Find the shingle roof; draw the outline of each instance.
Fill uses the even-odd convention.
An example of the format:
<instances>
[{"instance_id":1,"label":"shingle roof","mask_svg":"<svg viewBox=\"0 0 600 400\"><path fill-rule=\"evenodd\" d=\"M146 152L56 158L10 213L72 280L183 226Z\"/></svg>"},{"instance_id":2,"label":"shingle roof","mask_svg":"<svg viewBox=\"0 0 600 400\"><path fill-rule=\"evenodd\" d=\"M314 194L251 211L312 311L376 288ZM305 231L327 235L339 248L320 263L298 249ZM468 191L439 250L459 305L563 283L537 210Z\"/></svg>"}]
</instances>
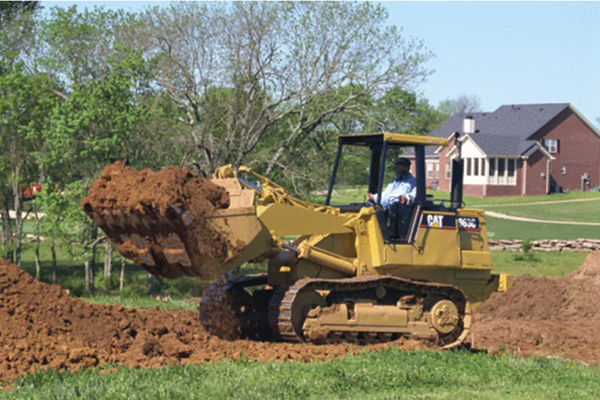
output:
<instances>
[{"instance_id":1,"label":"shingle roof","mask_svg":"<svg viewBox=\"0 0 600 400\"><path fill-rule=\"evenodd\" d=\"M518 156L529 155L539 148L539 144L529 138L569 106L568 103L555 104L503 105L493 112L473 113L458 113L451 116L429 135L439 137L448 137L454 132L460 132L463 136L463 121L465 117L472 116L475 121L475 133L469 136L488 156ZM434 155L434 149L428 149L427 155Z\"/></svg>"}]
</instances>

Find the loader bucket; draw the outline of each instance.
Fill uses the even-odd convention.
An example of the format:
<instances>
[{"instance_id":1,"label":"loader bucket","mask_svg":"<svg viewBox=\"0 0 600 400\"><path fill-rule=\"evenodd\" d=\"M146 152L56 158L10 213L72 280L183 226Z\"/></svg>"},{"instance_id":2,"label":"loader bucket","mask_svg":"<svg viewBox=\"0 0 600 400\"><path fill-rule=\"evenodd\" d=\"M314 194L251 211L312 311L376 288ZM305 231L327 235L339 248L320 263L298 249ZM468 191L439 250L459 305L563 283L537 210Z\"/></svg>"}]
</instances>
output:
<instances>
[{"instance_id":1,"label":"loader bucket","mask_svg":"<svg viewBox=\"0 0 600 400\"><path fill-rule=\"evenodd\" d=\"M236 267L271 250L271 236L257 218L253 191L243 190L237 179L219 179L212 182L228 190L229 196L229 208L217 209L205 215L198 215L170 203L164 212L157 206L116 207L114 203L105 207L82 202L83 209L106 234L119 253L143 267L152 274L168 278L174 278L185 275L207 279L215 278L229 272Z\"/></svg>"}]
</instances>

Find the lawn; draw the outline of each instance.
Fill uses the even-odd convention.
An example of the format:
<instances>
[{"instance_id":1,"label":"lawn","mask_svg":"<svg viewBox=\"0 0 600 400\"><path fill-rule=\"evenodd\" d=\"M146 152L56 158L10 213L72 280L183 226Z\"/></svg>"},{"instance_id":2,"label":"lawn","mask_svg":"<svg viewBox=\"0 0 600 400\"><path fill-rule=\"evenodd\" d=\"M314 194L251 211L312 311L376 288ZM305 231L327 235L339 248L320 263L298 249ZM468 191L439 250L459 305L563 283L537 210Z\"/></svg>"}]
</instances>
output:
<instances>
[{"instance_id":1,"label":"lawn","mask_svg":"<svg viewBox=\"0 0 600 400\"><path fill-rule=\"evenodd\" d=\"M600 198L600 193L596 192L573 192L547 195L529 196L498 197L482 198L471 196L464 196L464 201L467 207L488 206L493 206L507 204L522 204L542 202L570 200L594 198ZM331 205L343 205L351 203L361 203L365 201L367 190L367 186L362 187L355 187L347 189L340 189L332 194ZM428 190L427 193L434 196L435 199L449 199L450 195L448 192L436 190ZM311 201L321 204L325 201L326 195L316 195L311 197ZM574 203L578 205L583 203Z\"/></svg>"},{"instance_id":2,"label":"lawn","mask_svg":"<svg viewBox=\"0 0 600 400\"><path fill-rule=\"evenodd\" d=\"M543 204L531 205L525 204L517 206L494 206L485 208L492 211L514 216L522 217L545 220L572 221L583 222L593 222L600 223L600 201L579 202L556 204ZM595 228L600 230L600 226Z\"/></svg>"},{"instance_id":3,"label":"lawn","mask_svg":"<svg viewBox=\"0 0 600 400\"><path fill-rule=\"evenodd\" d=\"M535 252L531 252L531 260L517 260L518 257L524 254L506 251L496 251L491 253L492 257L493 273L503 273L515 275L519 275L528 274L536 276L541 276L554 277L563 276L576 270L581 266L587 254L585 253L564 252L557 253Z\"/></svg>"},{"instance_id":4,"label":"lawn","mask_svg":"<svg viewBox=\"0 0 600 400\"><path fill-rule=\"evenodd\" d=\"M517 221L503 219L486 216L486 220L488 231L488 238L499 239L555 239L600 238L600 226L587 226L565 225Z\"/></svg>"},{"instance_id":5,"label":"lawn","mask_svg":"<svg viewBox=\"0 0 600 400\"><path fill-rule=\"evenodd\" d=\"M96 370L85 370L75 373L47 371L16 380L13 389L3 391L0 396L5 399L134 399L138 400L175 399L320 399L503 399L597 399L600 395L600 367L543 358L522 359L475 354L462 351L433 352L429 351L405 352L392 349L374 353L367 353L325 363L304 363L300 362L264 363L244 361L197 365L179 365L155 369L106 368L101 374Z\"/></svg>"}]
</instances>

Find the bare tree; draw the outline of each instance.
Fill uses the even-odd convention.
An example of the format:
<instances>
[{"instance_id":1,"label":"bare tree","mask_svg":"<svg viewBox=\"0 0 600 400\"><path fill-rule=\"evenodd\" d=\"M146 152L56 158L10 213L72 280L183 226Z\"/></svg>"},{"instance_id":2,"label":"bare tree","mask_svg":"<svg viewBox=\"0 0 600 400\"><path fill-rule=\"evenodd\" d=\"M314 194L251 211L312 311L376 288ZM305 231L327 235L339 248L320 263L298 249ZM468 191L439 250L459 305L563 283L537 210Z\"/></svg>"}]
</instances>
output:
<instances>
[{"instance_id":1,"label":"bare tree","mask_svg":"<svg viewBox=\"0 0 600 400\"><path fill-rule=\"evenodd\" d=\"M454 99L447 99L441 102L438 106L438 111L450 116L456 113L463 113L480 112L482 111L481 100L477 95L468 95L464 94Z\"/></svg>"},{"instance_id":2,"label":"bare tree","mask_svg":"<svg viewBox=\"0 0 600 400\"><path fill-rule=\"evenodd\" d=\"M208 3L182 2L165 9L151 8L128 33L138 48L145 48L157 66L159 84L182 111L193 140L199 169L208 175L218 165L230 163L236 167L248 161L248 156L266 139L278 142L263 161L266 174L272 174L286 152L298 145L304 137L326 122L335 114L359 111L361 104L357 99L366 96L374 96L392 86L409 88L424 80L429 73L422 65L431 57L420 41L404 38L400 30L387 24L387 13L383 7L369 3L307 2L237 2L230 5Z\"/></svg>"}]
</instances>

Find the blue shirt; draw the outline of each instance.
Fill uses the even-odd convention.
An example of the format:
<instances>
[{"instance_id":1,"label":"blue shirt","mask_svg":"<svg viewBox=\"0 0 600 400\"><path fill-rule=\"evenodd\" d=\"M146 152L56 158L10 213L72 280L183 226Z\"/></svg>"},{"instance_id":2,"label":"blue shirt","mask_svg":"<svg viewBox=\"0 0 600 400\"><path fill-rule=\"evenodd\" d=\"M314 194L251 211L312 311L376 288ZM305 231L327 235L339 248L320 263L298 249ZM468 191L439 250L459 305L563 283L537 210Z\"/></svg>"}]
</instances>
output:
<instances>
[{"instance_id":1,"label":"blue shirt","mask_svg":"<svg viewBox=\"0 0 600 400\"><path fill-rule=\"evenodd\" d=\"M416 179L411 173L407 173L404 177L398 175L386 188L382 195L382 199L381 204L384 209L389 209L392 204L399 201L400 196L405 196L408 203L412 202L416 195ZM373 200L376 204L378 195L376 193L373 197Z\"/></svg>"}]
</instances>

